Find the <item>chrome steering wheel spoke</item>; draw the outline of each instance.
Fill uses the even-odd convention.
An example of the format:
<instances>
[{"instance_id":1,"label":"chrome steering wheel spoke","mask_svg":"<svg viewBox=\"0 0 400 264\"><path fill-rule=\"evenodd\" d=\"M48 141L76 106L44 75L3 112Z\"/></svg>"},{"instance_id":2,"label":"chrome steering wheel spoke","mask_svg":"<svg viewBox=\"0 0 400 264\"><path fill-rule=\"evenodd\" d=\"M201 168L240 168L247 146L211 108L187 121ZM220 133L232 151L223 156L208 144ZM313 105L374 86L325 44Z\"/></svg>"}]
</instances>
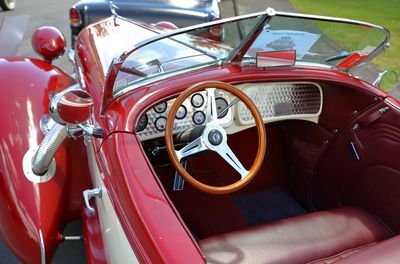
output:
<instances>
[{"instance_id":1,"label":"chrome steering wheel spoke","mask_svg":"<svg viewBox=\"0 0 400 264\"><path fill-rule=\"evenodd\" d=\"M241 175L241 179L243 179L247 174L248 176L249 171L245 169L241 162L239 160L228 145L227 143L224 143L216 152Z\"/></svg>"},{"instance_id":2,"label":"chrome steering wheel spoke","mask_svg":"<svg viewBox=\"0 0 400 264\"><path fill-rule=\"evenodd\" d=\"M186 145L186 146L181 149L176 151L176 154L180 162L183 158L185 158L203 151L207 149L205 145L204 145L202 141L202 137L201 136L199 137Z\"/></svg>"},{"instance_id":3,"label":"chrome steering wheel spoke","mask_svg":"<svg viewBox=\"0 0 400 264\"><path fill-rule=\"evenodd\" d=\"M206 89L207 93L207 118L208 122L217 122L218 118L217 107L216 108L215 90L217 89L213 88L208 88Z\"/></svg>"}]
</instances>

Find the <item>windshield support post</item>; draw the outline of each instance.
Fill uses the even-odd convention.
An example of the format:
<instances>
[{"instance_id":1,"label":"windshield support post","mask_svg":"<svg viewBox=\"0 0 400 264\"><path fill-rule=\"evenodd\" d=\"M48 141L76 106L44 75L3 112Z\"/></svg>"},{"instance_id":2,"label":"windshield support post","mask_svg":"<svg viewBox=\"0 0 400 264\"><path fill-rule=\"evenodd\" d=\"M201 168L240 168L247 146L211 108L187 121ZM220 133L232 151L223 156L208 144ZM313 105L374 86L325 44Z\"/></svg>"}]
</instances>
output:
<instances>
[{"instance_id":1,"label":"windshield support post","mask_svg":"<svg viewBox=\"0 0 400 264\"><path fill-rule=\"evenodd\" d=\"M272 17L276 15L276 11L272 8L268 7L265 12L263 16L253 28L249 34L247 34L246 39L242 40L239 46L235 48L236 49L232 51L230 56L226 59L226 63L239 63L250 47L255 39L257 38L262 31L266 22L267 24L272 18Z\"/></svg>"}]
</instances>

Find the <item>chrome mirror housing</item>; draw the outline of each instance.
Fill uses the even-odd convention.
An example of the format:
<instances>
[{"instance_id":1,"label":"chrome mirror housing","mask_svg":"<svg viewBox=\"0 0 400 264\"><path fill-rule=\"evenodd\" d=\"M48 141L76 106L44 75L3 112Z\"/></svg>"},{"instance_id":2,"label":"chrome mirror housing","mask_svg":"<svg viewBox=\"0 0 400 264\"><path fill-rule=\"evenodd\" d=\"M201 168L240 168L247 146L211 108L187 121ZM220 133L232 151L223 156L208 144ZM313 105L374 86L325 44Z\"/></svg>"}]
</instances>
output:
<instances>
[{"instance_id":1,"label":"chrome mirror housing","mask_svg":"<svg viewBox=\"0 0 400 264\"><path fill-rule=\"evenodd\" d=\"M57 94L51 99L50 104L50 114L52 119L59 124L64 125L78 125L84 123L89 119L93 112L93 100L90 94L83 90L77 89L67 89Z\"/></svg>"},{"instance_id":2,"label":"chrome mirror housing","mask_svg":"<svg viewBox=\"0 0 400 264\"><path fill-rule=\"evenodd\" d=\"M392 70L386 70L384 71L379 73L377 77L373 83L373 85L377 86L386 91L389 91L396 87L398 84L398 76L396 72Z\"/></svg>"}]
</instances>

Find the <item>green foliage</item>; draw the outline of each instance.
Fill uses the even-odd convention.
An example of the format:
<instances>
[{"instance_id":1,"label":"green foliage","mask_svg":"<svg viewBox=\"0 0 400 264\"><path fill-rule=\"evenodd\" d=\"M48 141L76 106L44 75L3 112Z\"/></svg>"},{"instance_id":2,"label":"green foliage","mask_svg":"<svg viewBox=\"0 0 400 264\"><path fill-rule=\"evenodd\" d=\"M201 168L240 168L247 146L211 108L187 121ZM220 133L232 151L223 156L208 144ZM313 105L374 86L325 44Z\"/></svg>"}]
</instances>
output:
<instances>
[{"instance_id":1,"label":"green foliage","mask_svg":"<svg viewBox=\"0 0 400 264\"><path fill-rule=\"evenodd\" d=\"M346 18L364 21L382 26L388 29L391 33L391 47L384 53L375 58L372 62L376 67L382 70L389 69L395 70L398 73L400 73L400 0L349 0L324 1L318 0L289 0L299 12L313 14ZM328 29L324 28L323 31L331 37L335 39L341 38L346 40L347 44L351 42L351 36L345 31L341 33L341 31L336 29Z\"/></svg>"}]
</instances>

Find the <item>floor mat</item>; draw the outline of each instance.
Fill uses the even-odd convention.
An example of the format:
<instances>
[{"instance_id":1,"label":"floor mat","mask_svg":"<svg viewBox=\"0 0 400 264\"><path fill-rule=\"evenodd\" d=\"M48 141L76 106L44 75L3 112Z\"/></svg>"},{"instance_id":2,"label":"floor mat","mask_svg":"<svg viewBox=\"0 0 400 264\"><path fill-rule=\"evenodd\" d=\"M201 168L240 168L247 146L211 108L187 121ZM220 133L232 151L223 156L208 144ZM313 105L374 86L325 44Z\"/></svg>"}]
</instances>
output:
<instances>
[{"instance_id":1,"label":"floor mat","mask_svg":"<svg viewBox=\"0 0 400 264\"><path fill-rule=\"evenodd\" d=\"M274 187L262 192L259 192L246 195L235 196L234 200L247 221L247 224L251 226L273 222L282 219L302 215L308 212L298 204L291 195L279 187Z\"/></svg>"}]
</instances>

